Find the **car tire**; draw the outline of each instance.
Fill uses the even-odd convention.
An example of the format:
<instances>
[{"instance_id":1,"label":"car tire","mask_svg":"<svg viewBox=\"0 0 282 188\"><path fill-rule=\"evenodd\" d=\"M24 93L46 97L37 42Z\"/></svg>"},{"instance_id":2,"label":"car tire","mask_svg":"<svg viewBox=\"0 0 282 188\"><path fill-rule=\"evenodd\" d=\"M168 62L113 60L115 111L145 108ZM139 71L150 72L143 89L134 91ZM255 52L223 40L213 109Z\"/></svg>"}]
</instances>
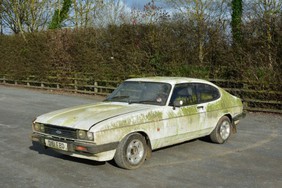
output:
<instances>
[{"instance_id":1,"label":"car tire","mask_svg":"<svg viewBox=\"0 0 282 188\"><path fill-rule=\"evenodd\" d=\"M144 162L147 154L148 148L145 138L140 134L138 133L134 133L127 135L119 144L115 154L114 159L115 163L120 167L126 169L136 169L140 167Z\"/></svg>"},{"instance_id":2,"label":"car tire","mask_svg":"<svg viewBox=\"0 0 282 188\"><path fill-rule=\"evenodd\" d=\"M210 138L212 142L220 144L222 144L227 141L231 134L232 129L232 125L230 119L228 117L224 116L218 121L218 122L215 128L211 134L210 133Z\"/></svg>"}]
</instances>

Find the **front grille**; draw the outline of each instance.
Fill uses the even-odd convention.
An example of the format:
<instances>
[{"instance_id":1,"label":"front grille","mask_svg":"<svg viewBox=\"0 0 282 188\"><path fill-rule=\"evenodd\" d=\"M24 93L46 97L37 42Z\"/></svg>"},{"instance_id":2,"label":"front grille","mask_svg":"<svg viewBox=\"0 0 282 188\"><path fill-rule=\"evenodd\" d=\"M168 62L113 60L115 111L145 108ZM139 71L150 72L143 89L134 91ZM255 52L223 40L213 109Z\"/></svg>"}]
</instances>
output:
<instances>
[{"instance_id":1,"label":"front grille","mask_svg":"<svg viewBox=\"0 0 282 188\"><path fill-rule=\"evenodd\" d=\"M76 129L74 129L62 127L55 126L51 125L46 125L45 123L44 127L45 129L45 133L48 134L60 137L68 138L77 139L77 136Z\"/></svg>"}]
</instances>

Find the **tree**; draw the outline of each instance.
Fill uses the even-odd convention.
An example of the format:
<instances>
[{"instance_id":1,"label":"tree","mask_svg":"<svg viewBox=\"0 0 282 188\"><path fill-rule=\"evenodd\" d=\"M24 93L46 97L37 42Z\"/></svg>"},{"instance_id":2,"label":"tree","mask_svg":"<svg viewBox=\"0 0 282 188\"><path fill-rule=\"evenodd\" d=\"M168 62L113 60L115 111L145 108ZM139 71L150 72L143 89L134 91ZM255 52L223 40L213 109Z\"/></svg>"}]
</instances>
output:
<instances>
[{"instance_id":1,"label":"tree","mask_svg":"<svg viewBox=\"0 0 282 188\"><path fill-rule=\"evenodd\" d=\"M53 4L54 3L50 0L27 0L25 1L26 5L25 17L24 22L27 32L35 32L43 30L47 28L47 24L50 20L49 19L51 16L51 12Z\"/></svg>"},{"instance_id":2,"label":"tree","mask_svg":"<svg viewBox=\"0 0 282 188\"><path fill-rule=\"evenodd\" d=\"M170 16L166 10L165 10L161 7L157 6L157 3L156 5L155 0L151 0L151 1L144 5L144 6L143 10L135 9L131 11L130 19L130 23L134 25L139 24L147 24L151 25L152 24L156 24L167 21L169 20Z\"/></svg>"},{"instance_id":3,"label":"tree","mask_svg":"<svg viewBox=\"0 0 282 188\"><path fill-rule=\"evenodd\" d=\"M214 0L166 0L167 3L171 5L182 13L186 15L186 19L188 19L191 26L195 28L194 33L196 41L198 56L198 60L200 64L203 64L205 55L206 55L204 47L205 47L206 35L207 30L209 21L213 12L212 8L214 4L218 3L218 1Z\"/></svg>"},{"instance_id":4,"label":"tree","mask_svg":"<svg viewBox=\"0 0 282 188\"><path fill-rule=\"evenodd\" d=\"M247 21L248 25L253 25L251 27L255 28L253 36L255 39L260 41L264 47L262 50L265 54L267 56L266 61L268 62L267 65L270 70L273 70L274 66L276 63L276 59L275 57L278 51L275 39L275 33L279 30L278 25L279 20L281 16L282 10L282 0L254 0L247 3L248 9L249 9L247 13Z\"/></svg>"},{"instance_id":5,"label":"tree","mask_svg":"<svg viewBox=\"0 0 282 188\"><path fill-rule=\"evenodd\" d=\"M2 0L2 12L3 10L2 20L7 27L12 30L15 34L24 32L23 27L25 18L25 14L26 10L25 9L26 5L25 0Z\"/></svg>"},{"instance_id":6,"label":"tree","mask_svg":"<svg viewBox=\"0 0 282 188\"><path fill-rule=\"evenodd\" d=\"M99 18L100 14L99 14L105 5L103 0L72 0L73 6L73 10L74 14L71 18L71 22L73 23L76 28L81 27L85 28L93 26L95 21Z\"/></svg>"},{"instance_id":7,"label":"tree","mask_svg":"<svg viewBox=\"0 0 282 188\"><path fill-rule=\"evenodd\" d=\"M231 25L232 31L233 43L236 44L240 44L242 41L242 30L241 32L242 19L243 9L242 0L232 0L232 16Z\"/></svg>"},{"instance_id":8,"label":"tree","mask_svg":"<svg viewBox=\"0 0 282 188\"><path fill-rule=\"evenodd\" d=\"M24 37L24 33L28 32L32 32L39 31L46 29L47 23L49 19L53 1L51 0L1 0L1 10L1 14L2 28L4 26L12 31L16 34L21 33Z\"/></svg>"},{"instance_id":9,"label":"tree","mask_svg":"<svg viewBox=\"0 0 282 188\"><path fill-rule=\"evenodd\" d=\"M273 55L272 51L273 51L273 27L275 25L274 21L278 19L279 13L281 13L282 7L282 1L280 0L279 1L275 0L259 0L258 3L260 4L258 8L259 8L262 13L262 17L264 25L262 26L265 28L266 34L266 44L268 53L269 69L273 69L274 62Z\"/></svg>"},{"instance_id":10,"label":"tree","mask_svg":"<svg viewBox=\"0 0 282 188\"><path fill-rule=\"evenodd\" d=\"M62 8L60 8L60 0L58 2L59 7L56 11L55 9L54 16L53 14L52 20L49 26L49 29L55 29L60 28L62 27L62 23L67 19L69 15L69 11L71 7L72 3L72 0L64 0L63 3Z\"/></svg>"},{"instance_id":11,"label":"tree","mask_svg":"<svg viewBox=\"0 0 282 188\"><path fill-rule=\"evenodd\" d=\"M4 24L3 19L3 4L2 0L0 0L0 35L3 35Z\"/></svg>"},{"instance_id":12,"label":"tree","mask_svg":"<svg viewBox=\"0 0 282 188\"><path fill-rule=\"evenodd\" d=\"M104 3L97 15L98 16L95 22L96 25L104 27L108 25L119 25L123 23L123 19L126 14L129 13L125 11L126 7L123 1L125 0L108 0L103 2Z\"/></svg>"}]
</instances>

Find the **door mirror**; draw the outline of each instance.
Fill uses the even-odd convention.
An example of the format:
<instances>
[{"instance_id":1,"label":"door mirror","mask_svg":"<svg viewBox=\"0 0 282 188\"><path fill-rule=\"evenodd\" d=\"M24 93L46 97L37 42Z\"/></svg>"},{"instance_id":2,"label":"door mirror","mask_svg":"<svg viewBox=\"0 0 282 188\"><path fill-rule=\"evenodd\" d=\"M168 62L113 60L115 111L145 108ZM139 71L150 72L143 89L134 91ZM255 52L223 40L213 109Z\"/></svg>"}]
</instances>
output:
<instances>
[{"instance_id":1,"label":"door mirror","mask_svg":"<svg viewBox=\"0 0 282 188\"><path fill-rule=\"evenodd\" d=\"M183 100L175 100L173 104L174 109L175 107L179 107L183 106Z\"/></svg>"}]
</instances>

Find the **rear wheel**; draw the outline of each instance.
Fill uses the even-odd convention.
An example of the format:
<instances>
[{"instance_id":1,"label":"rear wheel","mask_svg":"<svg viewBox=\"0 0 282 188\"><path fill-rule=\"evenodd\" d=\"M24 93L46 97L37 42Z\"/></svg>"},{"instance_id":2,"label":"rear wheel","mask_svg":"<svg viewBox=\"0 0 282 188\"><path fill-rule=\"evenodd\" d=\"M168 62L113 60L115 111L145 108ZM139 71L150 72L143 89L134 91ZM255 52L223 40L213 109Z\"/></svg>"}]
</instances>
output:
<instances>
[{"instance_id":1,"label":"rear wheel","mask_svg":"<svg viewBox=\"0 0 282 188\"><path fill-rule=\"evenodd\" d=\"M227 141L231 134L232 126L231 122L229 118L225 116L223 116L218 122L215 128L211 134L210 133L210 138L213 142L221 144Z\"/></svg>"},{"instance_id":2,"label":"rear wheel","mask_svg":"<svg viewBox=\"0 0 282 188\"><path fill-rule=\"evenodd\" d=\"M126 136L120 143L116 151L116 153L114 159L117 165L122 168L129 169L134 169L138 168L144 163L147 153L148 147L147 147L145 138L140 134L138 133L134 133Z\"/></svg>"}]
</instances>

